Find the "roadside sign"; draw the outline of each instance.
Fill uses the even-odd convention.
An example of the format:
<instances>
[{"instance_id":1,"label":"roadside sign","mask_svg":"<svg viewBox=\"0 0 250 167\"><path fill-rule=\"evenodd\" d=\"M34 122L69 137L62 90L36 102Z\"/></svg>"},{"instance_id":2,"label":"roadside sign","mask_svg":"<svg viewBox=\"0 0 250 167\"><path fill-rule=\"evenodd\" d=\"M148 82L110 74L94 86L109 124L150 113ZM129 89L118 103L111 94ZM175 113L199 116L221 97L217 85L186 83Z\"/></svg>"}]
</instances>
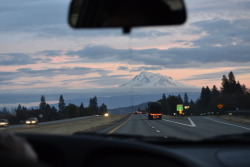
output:
<instances>
[{"instance_id":1,"label":"roadside sign","mask_svg":"<svg viewBox=\"0 0 250 167\"><path fill-rule=\"evenodd\" d=\"M182 112L183 110L183 104L177 104L177 111L181 112L180 111Z\"/></svg>"},{"instance_id":2,"label":"roadside sign","mask_svg":"<svg viewBox=\"0 0 250 167\"><path fill-rule=\"evenodd\" d=\"M220 109L221 109L225 106L223 104L219 104L216 106Z\"/></svg>"},{"instance_id":3,"label":"roadside sign","mask_svg":"<svg viewBox=\"0 0 250 167\"><path fill-rule=\"evenodd\" d=\"M38 116L41 118L44 116L41 114Z\"/></svg>"}]
</instances>

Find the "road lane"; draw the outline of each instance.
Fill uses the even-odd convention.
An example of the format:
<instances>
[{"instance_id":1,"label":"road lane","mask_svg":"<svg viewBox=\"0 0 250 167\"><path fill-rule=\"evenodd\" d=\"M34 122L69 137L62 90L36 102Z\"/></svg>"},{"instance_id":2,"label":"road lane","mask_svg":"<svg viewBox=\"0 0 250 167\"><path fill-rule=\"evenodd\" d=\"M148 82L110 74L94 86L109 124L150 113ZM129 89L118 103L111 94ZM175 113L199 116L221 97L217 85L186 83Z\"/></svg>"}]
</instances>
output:
<instances>
[{"instance_id":1,"label":"road lane","mask_svg":"<svg viewBox=\"0 0 250 167\"><path fill-rule=\"evenodd\" d=\"M110 114L110 116L109 117L101 116L94 116L78 118L75 118L62 121L58 121L48 124L48 122L46 123L41 123L37 125L23 125L15 127L9 128L11 127L4 128L6 127L0 128L0 132L2 130L8 130L12 132L25 133L34 133L49 134L53 134L70 135L76 132L86 132L95 131L96 129L100 129L104 128L121 121L128 117L128 114Z\"/></svg>"},{"instance_id":2,"label":"road lane","mask_svg":"<svg viewBox=\"0 0 250 167\"><path fill-rule=\"evenodd\" d=\"M92 116L89 116L79 117L66 119L53 121L43 122L38 122L37 126L36 124L35 126L40 127L38 126L45 125L56 124L60 123L69 122L80 120L88 119L94 117L96 117L96 115ZM20 125L11 125L7 127L4 127L4 129L20 128L25 128L30 127L35 125L30 125L22 124Z\"/></svg>"},{"instance_id":3,"label":"road lane","mask_svg":"<svg viewBox=\"0 0 250 167\"><path fill-rule=\"evenodd\" d=\"M153 127L150 127L150 125L146 123L146 121L144 117L142 117L142 114L135 114L137 115L133 115L127 120L112 127L116 127L112 129L108 128L107 130L102 131L102 133L115 134L119 133L120 134L138 135L149 136L162 136L155 131L158 130ZM142 130L143 128L143 132Z\"/></svg>"},{"instance_id":4,"label":"road lane","mask_svg":"<svg viewBox=\"0 0 250 167\"><path fill-rule=\"evenodd\" d=\"M176 137L185 139L196 140L212 137L220 135L232 134L250 132L250 125L245 124L241 124L223 120L216 118L199 116L185 117L177 117L163 116L163 120L148 120L146 114L135 114L131 116L132 117L122 124L116 125L115 129L109 129L109 133L111 130L113 134L125 134L134 135L153 136Z\"/></svg>"}]
</instances>

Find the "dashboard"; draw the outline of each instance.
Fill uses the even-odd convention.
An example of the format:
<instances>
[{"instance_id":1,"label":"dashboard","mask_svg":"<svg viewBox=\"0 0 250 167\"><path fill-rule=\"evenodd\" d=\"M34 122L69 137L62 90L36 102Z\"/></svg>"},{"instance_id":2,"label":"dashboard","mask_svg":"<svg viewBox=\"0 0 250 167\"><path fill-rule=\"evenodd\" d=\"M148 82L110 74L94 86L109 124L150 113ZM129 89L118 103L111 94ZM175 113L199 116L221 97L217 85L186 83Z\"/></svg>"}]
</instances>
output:
<instances>
[{"instance_id":1,"label":"dashboard","mask_svg":"<svg viewBox=\"0 0 250 167\"><path fill-rule=\"evenodd\" d=\"M250 153L250 144L242 143L203 142L167 142L164 144L147 143L138 141L133 139L118 139L113 137L85 135L60 136L56 135L23 134L19 134L28 140L38 154L40 161L50 166L54 166L89 167L95 167L99 166L110 167L120 166L118 167L139 166L149 167L156 166L181 167L210 166L217 167L250 166L250 161L249 157Z\"/></svg>"}]
</instances>

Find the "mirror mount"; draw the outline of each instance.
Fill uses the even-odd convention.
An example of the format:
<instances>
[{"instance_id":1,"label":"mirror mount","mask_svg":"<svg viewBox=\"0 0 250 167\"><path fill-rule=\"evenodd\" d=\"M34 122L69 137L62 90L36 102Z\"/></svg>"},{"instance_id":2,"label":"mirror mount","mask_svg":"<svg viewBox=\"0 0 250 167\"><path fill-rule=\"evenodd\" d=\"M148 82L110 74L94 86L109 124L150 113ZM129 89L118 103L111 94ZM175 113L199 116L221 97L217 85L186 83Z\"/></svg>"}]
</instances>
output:
<instances>
[{"instance_id":1,"label":"mirror mount","mask_svg":"<svg viewBox=\"0 0 250 167\"><path fill-rule=\"evenodd\" d=\"M122 28L123 30L124 35L125 34L129 34L131 31L131 27L124 27Z\"/></svg>"}]
</instances>

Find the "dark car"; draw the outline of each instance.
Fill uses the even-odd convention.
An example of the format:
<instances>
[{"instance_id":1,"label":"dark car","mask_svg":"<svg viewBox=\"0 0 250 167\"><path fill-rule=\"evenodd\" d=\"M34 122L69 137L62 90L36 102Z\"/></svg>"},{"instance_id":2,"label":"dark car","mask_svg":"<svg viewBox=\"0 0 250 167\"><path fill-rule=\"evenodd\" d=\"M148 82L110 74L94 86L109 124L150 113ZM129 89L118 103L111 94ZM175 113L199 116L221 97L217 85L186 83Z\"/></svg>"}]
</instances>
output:
<instances>
[{"instance_id":1,"label":"dark car","mask_svg":"<svg viewBox=\"0 0 250 167\"><path fill-rule=\"evenodd\" d=\"M160 119L161 121L162 117L162 107L161 103L157 102L152 102L148 103L148 107L149 109L148 114L148 118L149 120L156 119Z\"/></svg>"}]
</instances>

